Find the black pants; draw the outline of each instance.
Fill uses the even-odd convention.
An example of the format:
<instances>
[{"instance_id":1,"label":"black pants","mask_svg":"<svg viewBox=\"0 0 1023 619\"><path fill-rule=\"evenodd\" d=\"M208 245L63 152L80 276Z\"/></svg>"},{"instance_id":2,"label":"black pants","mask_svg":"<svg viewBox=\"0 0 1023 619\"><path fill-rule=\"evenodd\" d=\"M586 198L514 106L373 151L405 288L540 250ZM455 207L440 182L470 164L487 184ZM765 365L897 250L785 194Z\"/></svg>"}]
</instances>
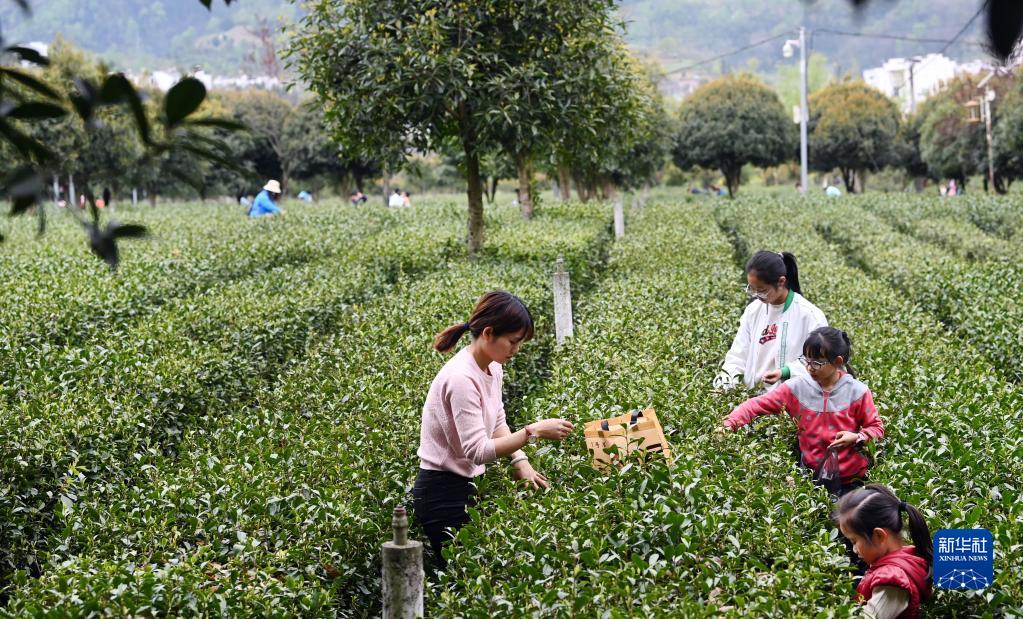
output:
<instances>
[{"instance_id":1,"label":"black pants","mask_svg":"<svg viewBox=\"0 0 1023 619\"><path fill-rule=\"evenodd\" d=\"M477 501L475 488L472 484L473 480L451 472L420 469L413 487L414 518L423 529L432 547L437 567L443 569L446 564L441 552L444 544L453 539L453 533L471 520L466 509L475 506Z\"/></svg>"}]
</instances>

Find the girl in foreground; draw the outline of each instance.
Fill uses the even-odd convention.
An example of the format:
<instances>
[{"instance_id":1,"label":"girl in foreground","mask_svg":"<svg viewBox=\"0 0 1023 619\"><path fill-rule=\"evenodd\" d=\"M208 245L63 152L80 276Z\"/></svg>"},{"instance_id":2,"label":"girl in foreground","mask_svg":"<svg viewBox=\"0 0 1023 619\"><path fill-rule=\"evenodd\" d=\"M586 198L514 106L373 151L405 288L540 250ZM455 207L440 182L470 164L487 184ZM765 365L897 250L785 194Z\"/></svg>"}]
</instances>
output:
<instances>
[{"instance_id":1,"label":"girl in foreground","mask_svg":"<svg viewBox=\"0 0 1023 619\"><path fill-rule=\"evenodd\" d=\"M851 541L855 552L869 567L856 589L858 600L865 605L866 615L880 619L911 619L917 617L921 603L929 597L931 591L929 579L932 559L932 542L930 532L923 516L916 508L897 498L892 491L883 485L872 484L845 495L840 501L834 517L843 535ZM913 545L907 545L902 538L904 511Z\"/></svg>"}]
</instances>

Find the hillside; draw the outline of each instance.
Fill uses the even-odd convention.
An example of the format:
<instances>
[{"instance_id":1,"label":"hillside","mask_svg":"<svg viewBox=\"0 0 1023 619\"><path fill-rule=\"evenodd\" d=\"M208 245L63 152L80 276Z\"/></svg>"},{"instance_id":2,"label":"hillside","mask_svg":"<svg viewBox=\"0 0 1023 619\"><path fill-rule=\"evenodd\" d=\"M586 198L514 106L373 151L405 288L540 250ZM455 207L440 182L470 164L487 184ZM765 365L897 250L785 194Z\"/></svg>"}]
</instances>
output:
<instances>
[{"instance_id":1,"label":"hillside","mask_svg":"<svg viewBox=\"0 0 1023 619\"><path fill-rule=\"evenodd\" d=\"M186 69L198 65L217 74L259 73L259 63L251 57L260 45L259 31L265 26L281 42L280 26L294 22L302 9L288 0L241 0L227 7L217 2L209 12L195 0L33 0L34 16L25 19L11 1L0 2L0 20L5 36L11 39L49 41L57 34L103 57L119 68L139 70L175 66ZM894 33L909 37L947 39L953 37L978 9L977 1L947 0L875 0L860 14L851 9L848 0L822 0L805 5L797 0L623 0L620 5L629 40L636 49L650 54L670 70L797 28L805 11L807 24L813 28L855 32ZM818 32L813 41L813 49L825 55L837 73L856 72L891 56L937 51L941 44L852 37ZM780 40L702 67L700 72L715 72L739 67L771 72L782 60ZM946 53L956 58L973 58L983 53L975 44L983 25L980 20Z\"/></svg>"}]
</instances>

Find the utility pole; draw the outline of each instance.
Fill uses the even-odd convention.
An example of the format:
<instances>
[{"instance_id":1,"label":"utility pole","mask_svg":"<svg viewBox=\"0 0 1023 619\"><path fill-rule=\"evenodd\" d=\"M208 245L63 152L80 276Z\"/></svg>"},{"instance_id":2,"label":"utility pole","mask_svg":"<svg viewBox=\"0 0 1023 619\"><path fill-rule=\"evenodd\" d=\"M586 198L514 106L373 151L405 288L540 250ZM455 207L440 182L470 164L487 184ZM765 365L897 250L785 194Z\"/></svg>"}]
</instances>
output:
<instances>
[{"instance_id":1,"label":"utility pole","mask_svg":"<svg viewBox=\"0 0 1023 619\"><path fill-rule=\"evenodd\" d=\"M996 72L993 69L978 85L979 88L983 88L983 95L981 99L981 113L982 119L985 124L985 128L987 147L988 171L988 185L991 191L995 191L995 184L993 142L991 103L995 98L995 91L989 86L989 82Z\"/></svg>"},{"instance_id":2,"label":"utility pole","mask_svg":"<svg viewBox=\"0 0 1023 619\"><path fill-rule=\"evenodd\" d=\"M808 91L807 80L808 75L806 48L806 28L801 26L799 30L799 40L787 40L783 48L783 57L788 58L793 55L793 47L798 46L800 51L800 101L799 112L800 134L800 182L801 192L805 195L808 189Z\"/></svg>"}]
</instances>

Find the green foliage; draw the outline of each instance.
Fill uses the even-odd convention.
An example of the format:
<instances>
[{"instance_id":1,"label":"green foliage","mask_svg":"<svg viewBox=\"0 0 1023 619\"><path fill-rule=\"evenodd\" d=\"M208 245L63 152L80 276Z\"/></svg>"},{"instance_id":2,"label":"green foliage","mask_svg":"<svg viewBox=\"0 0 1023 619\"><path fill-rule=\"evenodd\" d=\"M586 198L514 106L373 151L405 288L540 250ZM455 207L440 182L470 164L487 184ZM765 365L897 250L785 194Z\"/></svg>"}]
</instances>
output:
<instances>
[{"instance_id":1,"label":"green foliage","mask_svg":"<svg viewBox=\"0 0 1023 619\"><path fill-rule=\"evenodd\" d=\"M834 504L791 463L794 428L785 416L762 420L745 432L720 437L712 431L745 393L714 394L708 388L743 307L741 263L753 247L795 251L807 296L853 337L853 365L872 390L888 429L870 476L923 510L932 528L984 526L996 535L996 583L981 593L938 591L926 616L1014 616L1023 612L1020 488L1023 394L1012 356L1020 346L1015 300L1019 213L1010 203L981 197L941 201L909 196L894 202L870 196L792 201L753 196L723 203L668 196L627 212L627 237L611 245L606 206L548 204L527 222L509 207L488 209L489 247L474 261L461 256L457 227L465 215L453 201L425 201L406 211L332 204L290 205L287 219L244 221L236 208L193 204L138 212L155 239L132 246L115 281L87 257L71 221L54 224L42 254L29 222L14 220L0 271L11 292L0 312L7 336L0 343L0 532L5 616L86 615L368 616L379 613L379 544L389 536L390 512L415 476L418 424L427 385L446 359L428 347L436 330L463 317L481 291L499 286L523 295L537 319L538 334L507 367L506 398L512 426L557 413L579 423L647 404L657 408L675 456L673 464L635 462L606 476L593 471L581 436L531 449L531 460L554 482L551 491L536 494L515 486L500 464L477 481L485 499L450 550L450 569L428 585L429 616L853 616L850 566L829 514ZM577 336L558 348L552 342L550 268L564 254L573 280Z\"/></svg>"},{"instance_id":2,"label":"green foliage","mask_svg":"<svg viewBox=\"0 0 1023 619\"><path fill-rule=\"evenodd\" d=\"M483 247L483 178L479 161L489 151L499 148L518 155L518 166L528 186L528 158L534 145L547 143L562 133L594 132L593 125L579 122L589 113L595 86L608 74L596 71L590 62L613 63L614 58L602 53L617 42L609 20L612 4L604 0L583 2L467 3L451 0L426 3L407 1L382 3L378 0L347 2L325 0L311 4L300 34L294 40L290 51L301 73L324 102L328 121L336 128L335 137L346 157L383 161L394 169L408 162L405 155L455 144L463 152L468 194L468 252L477 254ZM545 128L563 123L563 128L549 134ZM606 126L610 118L597 114ZM388 20L379 20L384 7Z\"/></svg>"},{"instance_id":3,"label":"green foliage","mask_svg":"<svg viewBox=\"0 0 1023 619\"><path fill-rule=\"evenodd\" d=\"M854 175L863 175L867 170L877 171L897 161L896 145L900 126L900 114L896 104L879 91L861 82L843 82L828 86L810 98L809 141L810 162L814 169L827 172L837 168L841 170L848 192L854 191Z\"/></svg>"},{"instance_id":4,"label":"green foliage","mask_svg":"<svg viewBox=\"0 0 1023 619\"><path fill-rule=\"evenodd\" d=\"M737 192L743 165L750 164L761 167L776 165L788 159L792 153L794 134L793 126L775 93L751 76L739 75L719 79L702 86L684 101L679 113L680 125L674 148L674 162L680 169L687 169L696 166L719 169L725 177L730 193L733 197Z\"/></svg>"},{"instance_id":5,"label":"green foliage","mask_svg":"<svg viewBox=\"0 0 1023 619\"><path fill-rule=\"evenodd\" d=\"M20 540L4 558L44 572L38 580L17 572L7 583L16 589L5 613L80 613L101 607L132 615L146 612L308 615L369 613L378 603L379 573L377 546L390 509L409 481L423 387L444 360L427 345L440 324L463 314L482 290L498 286L519 292L538 315L539 338L508 373L509 392L527 392L551 345L549 270L556 256L563 254L584 290L609 238L605 208L550 208L527 224L511 208L495 212L489 223L493 237L487 253L475 262L458 257L454 232L460 209L437 202L397 211L341 206L292 207L287 220L239 223L282 249L307 253L306 262L277 264L212 288L167 300L163 307L141 306L145 318L94 341L71 346L24 390L34 395L15 415L4 415L3 435L17 456L3 475L13 485L4 502L5 539ZM35 423L15 442L16 424L69 410L75 409L74 424ZM211 236L236 233L235 210L202 223ZM53 402L42 395L60 393L63 379L67 393ZM395 388L394 371L402 373L404 386ZM245 258L261 255L260 247L252 246ZM71 359L93 359L85 368Z\"/></svg>"},{"instance_id":6,"label":"green foliage","mask_svg":"<svg viewBox=\"0 0 1023 619\"><path fill-rule=\"evenodd\" d=\"M921 105L919 113L923 119L920 131L920 153L934 177L956 179L960 186L964 186L969 176L987 173L987 150L984 123L970 122L967 104L978 99L982 94L977 87L980 77L972 75L963 75L955 78ZM1008 93L1012 80L1006 76L996 76L988 84L996 93L998 102Z\"/></svg>"},{"instance_id":7,"label":"green foliage","mask_svg":"<svg viewBox=\"0 0 1023 619\"><path fill-rule=\"evenodd\" d=\"M1015 89L1007 89L1002 100L998 100L993 104L995 119L994 140L995 154L995 168L998 175L1010 181L1023 178L1023 83L1017 73Z\"/></svg>"}]
</instances>

